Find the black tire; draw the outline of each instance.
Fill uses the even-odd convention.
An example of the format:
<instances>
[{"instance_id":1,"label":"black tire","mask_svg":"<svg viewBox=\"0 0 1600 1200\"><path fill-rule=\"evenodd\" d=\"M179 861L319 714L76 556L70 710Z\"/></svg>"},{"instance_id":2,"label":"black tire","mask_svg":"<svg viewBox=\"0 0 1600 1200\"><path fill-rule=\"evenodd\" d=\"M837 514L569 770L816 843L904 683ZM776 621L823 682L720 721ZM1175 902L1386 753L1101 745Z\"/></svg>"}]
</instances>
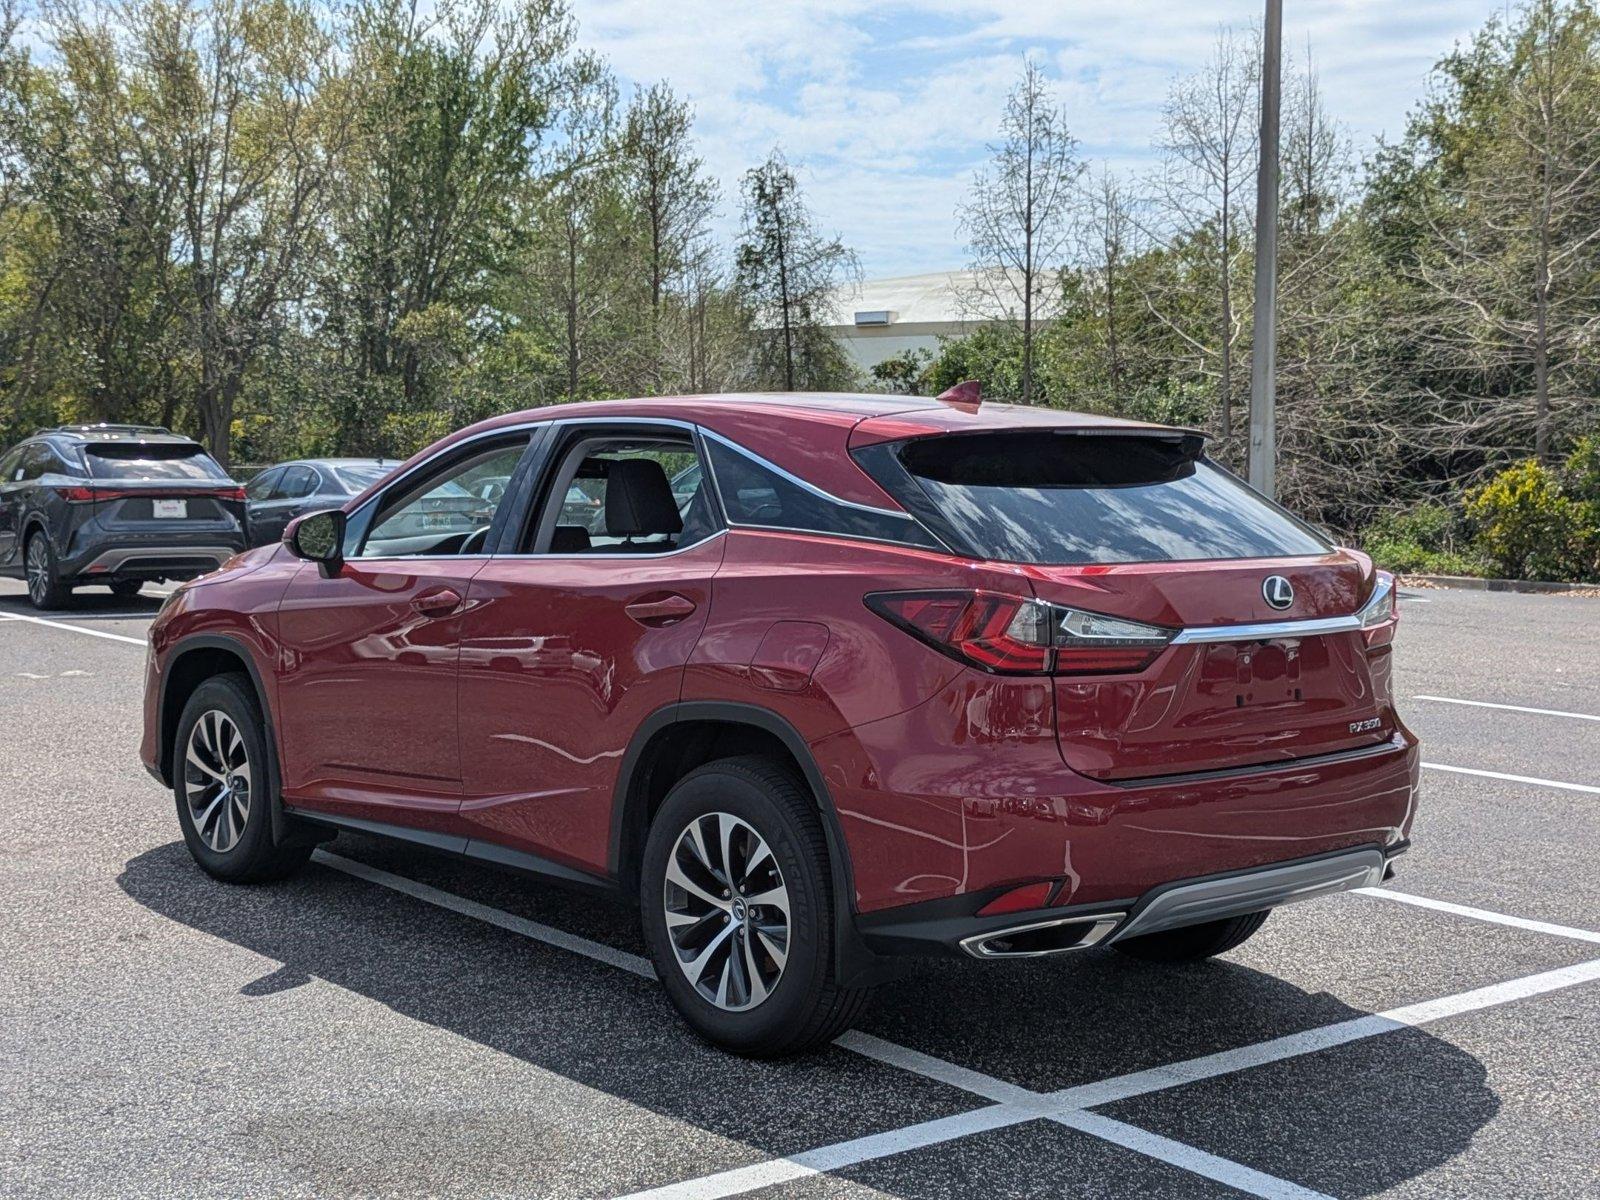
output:
<instances>
[{"instance_id":1,"label":"black tire","mask_svg":"<svg viewBox=\"0 0 1600 1200\"><path fill-rule=\"evenodd\" d=\"M1250 938L1263 924L1271 910L1248 914L1113 942L1113 948L1129 956L1150 962L1175 963L1199 961L1231 950Z\"/></svg>"},{"instance_id":2,"label":"black tire","mask_svg":"<svg viewBox=\"0 0 1600 1200\"><path fill-rule=\"evenodd\" d=\"M28 537L24 547L24 574L30 602L36 609L47 610L65 607L69 602L72 589L60 580L55 552L48 536L42 529L37 529Z\"/></svg>"},{"instance_id":3,"label":"black tire","mask_svg":"<svg viewBox=\"0 0 1600 1200\"><path fill-rule=\"evenodd\" d=\"M174 796L185 843L198 865L215 879L233 883L273 882L289 877L305 865L314 847L308 843L273 844L270 808L276 773L269 762L263 719L251 682L244 675L226 674L206 679L191 696L178 723L172 755ZM204 791L196 793L196 803L205 807L207 837L203 837L190 803L190 785L203 786L215 776L189 763L188 754L196 724L213 713L221 714L240 738L249 781L246 809L227 845L220 826L221 816L213 811Z\"/></svg>"},{"instance_id":4,"label":"black tire","mask_svg":"<svg viewBox=\"0 0 1600 1200\"><path fill-rule=\"evenodd\" d=\"M113 596L120 600L129 600L139 595L143 585L143 581L137 580L121 580L110 583L110 590Z\"/></svg>"},{"instance_id":5,"label":"black tire","mask_svg":"<svg viewBox=\"0 0 1600 1200\"><path fill-rule=\"evenodd\" d=\"M834 958L834 898L825 836L814 800L791 773L761 756L718 760L689 773L672 788L653 820L645 847L641 873L641 908L645 938L666 993L689 1025L707 1041L732 1052L757 1058L799 1054L826 1044L861 1017L871 990L841 987L836 980ZM716 813L730 814L756 832L770 850L788 894L789 912L786 961L767 995L752 1007L732 1012L700 994L685 972L668 931L665 888L669 861L691 821Z\"/></svg>"}]
</instances>

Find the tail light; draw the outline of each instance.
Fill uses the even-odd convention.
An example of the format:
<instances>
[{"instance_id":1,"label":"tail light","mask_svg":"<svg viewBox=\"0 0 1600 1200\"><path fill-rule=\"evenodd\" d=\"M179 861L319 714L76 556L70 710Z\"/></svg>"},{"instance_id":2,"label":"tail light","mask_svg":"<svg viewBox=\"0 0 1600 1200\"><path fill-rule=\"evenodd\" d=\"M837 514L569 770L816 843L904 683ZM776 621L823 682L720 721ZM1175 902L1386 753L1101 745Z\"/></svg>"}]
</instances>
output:
<instances>
[{"instance_id":1,"label":"tail light","mask_svg":"<svg viewBox=\"0 0 1600 1200\"><path fill-rule=\"evenodd\" d=\"M966 591L875 593L865 598L868 607L946 655L997 674L1108 674L1137 672L1149 664L1169 643L1174 631L1127 620L1003 594Z\"/></svg>"},{"instance_id":2,"label":"tail light","mask_svg":"<svg viewBox=\"0 0 1600 1200\"><path fill-rule=\"evenodd\" d=\"M59 493L65 500L75 503L83 503L94 502L98 497L95 489L91 487L73 485L58 488Z\"/></svg>"},{"instance_id":3,"label":"tail light","mask_svg":"<svg viewBox=\"0 0 1600 1200\"><path fill-rule=\"evenodd\" d=\"M59 492L68 502L83 503L124 499L177 497L203 497L243 502L247 497L243 485L217 488L201 487L147 488L138 489L71 485L59 488Z\"/></svg>"},{"instance_id":4,"label":"tail light","mask_svg":"<svg viewBox=\"0 0 1600 1200\"><path fill-rule=\"evenodd\" d=\"M1398 617L1397 598L1393 575L1385 571L1377 571L1373 591L1356 615L1360 621L1363 638L1369 650L1389 645L1392 641Z\"/></svg>"}]
</instances>

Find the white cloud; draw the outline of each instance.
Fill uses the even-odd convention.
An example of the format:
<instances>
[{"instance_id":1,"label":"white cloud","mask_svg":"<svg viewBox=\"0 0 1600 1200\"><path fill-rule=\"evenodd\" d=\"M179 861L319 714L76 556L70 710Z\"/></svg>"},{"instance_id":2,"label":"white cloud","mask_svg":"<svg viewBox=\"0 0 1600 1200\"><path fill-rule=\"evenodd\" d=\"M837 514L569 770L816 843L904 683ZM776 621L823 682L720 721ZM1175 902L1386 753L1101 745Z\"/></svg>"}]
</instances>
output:
<instances>
[{"instance_id":1,"label":"white cloud","mask_svg":"<svg viewBox=\"0 0 1600 1200\"><path fill-rule=\"evenodd\" d=\"M819 220L857 249L869 277L941 269L963 262L952 214L973 168L981 162L1025 53L1049 65L1085 156L1124 167L1148 161L1168 84L1205 61L1220 25L1260 20L1260 0L1075 0L1056 4L987 0L573 0L583 43L604 53L624 82L646 84L662 78L695 103L702 154L724 190L723 232L733 232L740 174L778 144L797 168ZM1329 108L1348 125L1362 154L1380 133L1399 133L1407 111L1423 93L1432 64L1496 10L1487 0L1289 0L1285 49L1300 57L1309 39Z\"/></svg>"}]
</instances>

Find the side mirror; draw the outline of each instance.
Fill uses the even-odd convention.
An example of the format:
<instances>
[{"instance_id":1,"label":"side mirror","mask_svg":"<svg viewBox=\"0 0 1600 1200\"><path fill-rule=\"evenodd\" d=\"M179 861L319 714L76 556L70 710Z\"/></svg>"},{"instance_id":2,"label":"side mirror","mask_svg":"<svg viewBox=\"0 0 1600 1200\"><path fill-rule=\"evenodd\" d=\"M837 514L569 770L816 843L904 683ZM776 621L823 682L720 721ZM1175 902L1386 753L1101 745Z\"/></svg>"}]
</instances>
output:
<instances>
[{"instance_id":1,"label":"side mirror","mask_svg":"<svg viewBox=\"0 0 1600 1200\"><path fill-rule=\"evenodd\" d=\"M318 563L325 577L335 573L342 562L342 551L346 522L345 514L337 508L310 513L294 519L285 528L283 542L292 554L299 558Z\"/></svg>"}]
</instances>

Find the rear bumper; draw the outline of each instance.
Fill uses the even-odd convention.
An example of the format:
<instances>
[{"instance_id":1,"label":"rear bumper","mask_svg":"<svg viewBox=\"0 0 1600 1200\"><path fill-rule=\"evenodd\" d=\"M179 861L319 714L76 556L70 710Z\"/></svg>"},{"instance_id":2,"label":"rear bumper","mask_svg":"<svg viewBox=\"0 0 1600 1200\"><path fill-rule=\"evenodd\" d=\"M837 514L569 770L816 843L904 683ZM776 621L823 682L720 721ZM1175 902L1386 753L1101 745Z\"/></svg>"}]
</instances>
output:
<instances>
[{"instance_id":1,"label":"rear bumper","mask_svg":"<svg viewBox=\"0 0 1600 1200\"><path fill-rule=\"evenodd\" d=\"M1174 881L1125 901L978 917L945 900L860 917L858 927L865 947L884 956L944 956L965 954L982 959L1037 957L1115 943L1120 940L1262 911L1382 882L1392 871L1392 860L1408 847L1404 842L1390 847L1369 846L1238 871Z\"/></svg>"},{"instance_id":2,"label":"rear bumper","mask_svg":"<svg viewBox=\"0 0 1600 1200\"><path fill-rule=\"evenodd\" d=\"M61 562L61 573L82 582L123 578L153 578L188 579L213 570L245 548L243 538L224 539L209 535L191 541L164 537L130 540L109 546L99 542L82 552L78 558Z\"/></svg>"}]
</instances>

